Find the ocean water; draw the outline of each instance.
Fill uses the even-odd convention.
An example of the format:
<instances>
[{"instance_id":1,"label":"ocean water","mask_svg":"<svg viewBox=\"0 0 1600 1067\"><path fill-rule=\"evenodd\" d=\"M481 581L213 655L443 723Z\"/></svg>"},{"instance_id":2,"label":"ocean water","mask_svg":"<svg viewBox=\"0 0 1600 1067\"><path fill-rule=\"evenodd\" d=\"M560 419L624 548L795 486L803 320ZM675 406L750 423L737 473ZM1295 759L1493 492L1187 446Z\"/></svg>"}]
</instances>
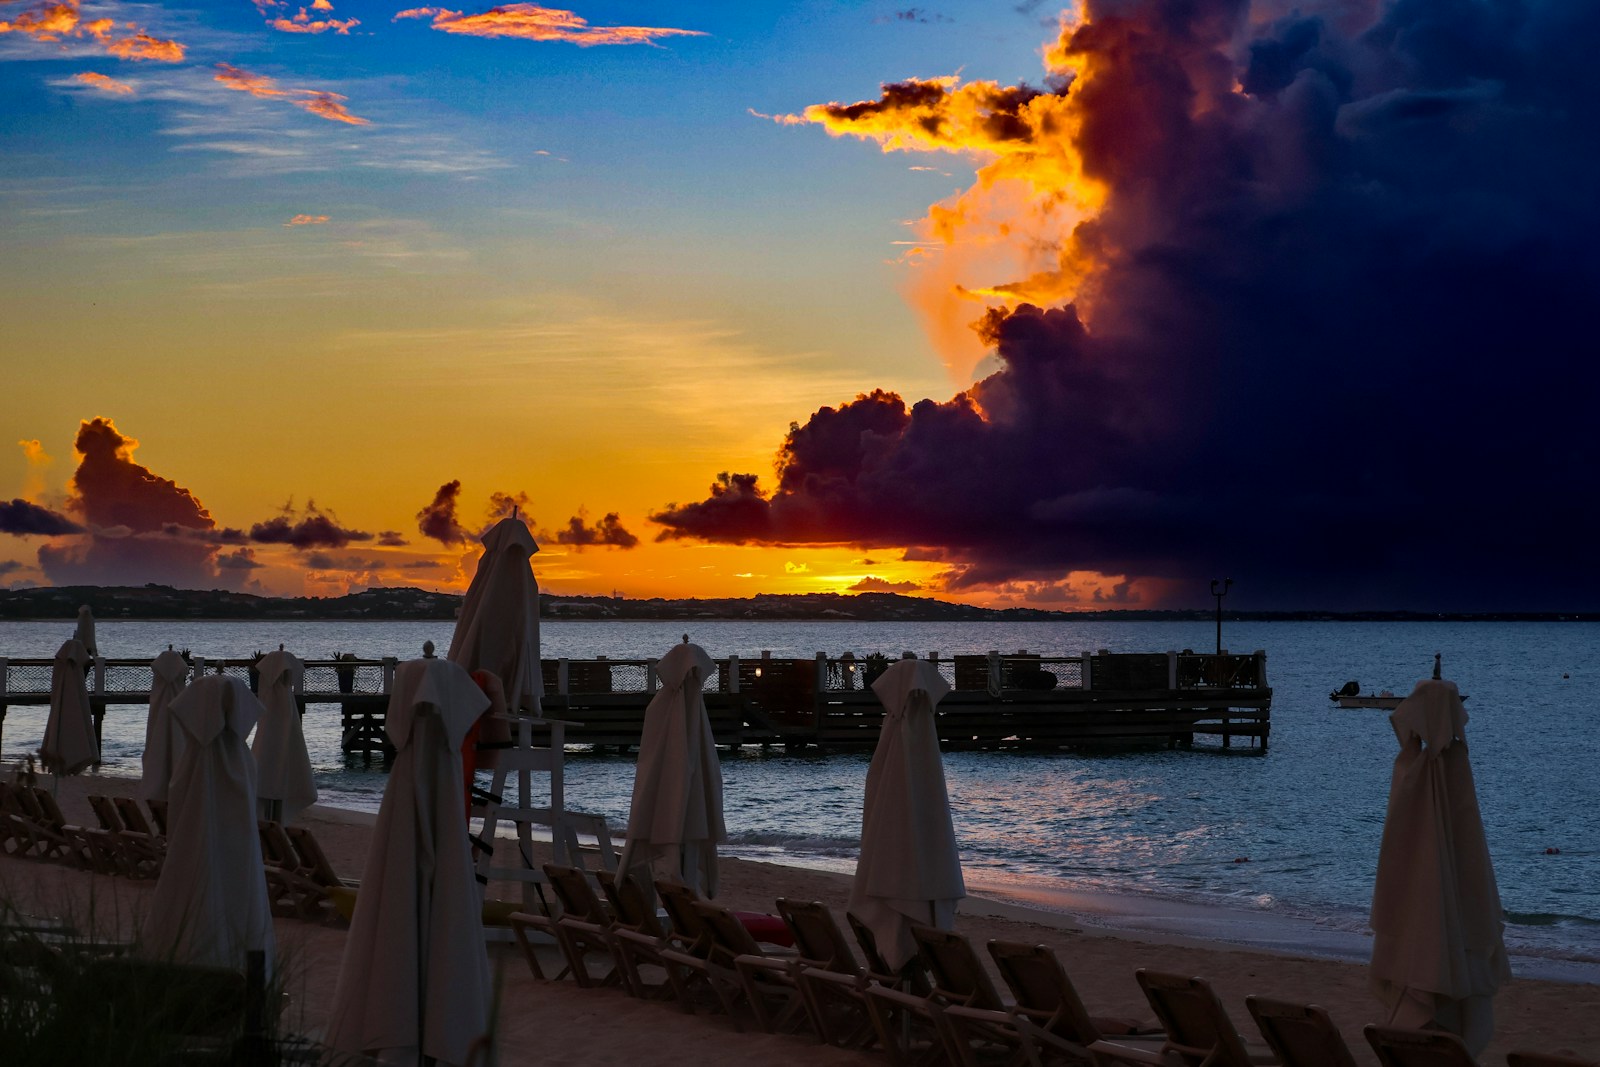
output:
<instances>
[{"instance_id":1,"label":"ocean water","mask_svg":"<svg viewBox=\"0 0 1600 1067\"><path fill-rule=\"evenodd\" d=\"M1597 840L1595 742L1600 733L1600 625L1573 623L1438 623L1242 622L1225 624L1224 644L1235 652L1265 649L1273 695L1271 752L1262 757L1208 751L1095 754L950 753L944 760L964 862L976 882L1108 894L1145 905L1219 904L1265 916L1297 918L1355 935L1365 928L1396 743L1383 711L1333 709L1327 693L1349 679L1402 694L1430 672L1436 651L1468 699L1470 753L1514 953L1600 966L1600 844ZM861 623L700 621L684 622L547 621L542 627L545 657L651 657L664 653L686 631L714 656L839 654L1018 651L1067 656L1101 648L1124 652L1213 647L1214 627L1204 622ZM723 761L727 820L733 854L849 870L853 866L868 756L763 754L750 748ZM347 649L363 656L416 656L425 639L447 648L451 622L125 622L103 621L96 632L107 657L152 656L170 643L208 657L245 655L281 643L308 659ZM337 708L312 706L304 723L325 802L376 810L384 774L340 753ZM624 825L632 785L633 759L574 751L568 757L567 804ZM103 774L138 774L144 709L116 706L107 715ZM63 623L0 622L0 656L50 656L73 627ZM38 745L46 709L13 706L4 722L6 760Z\"/></svg>"}]
</instances>

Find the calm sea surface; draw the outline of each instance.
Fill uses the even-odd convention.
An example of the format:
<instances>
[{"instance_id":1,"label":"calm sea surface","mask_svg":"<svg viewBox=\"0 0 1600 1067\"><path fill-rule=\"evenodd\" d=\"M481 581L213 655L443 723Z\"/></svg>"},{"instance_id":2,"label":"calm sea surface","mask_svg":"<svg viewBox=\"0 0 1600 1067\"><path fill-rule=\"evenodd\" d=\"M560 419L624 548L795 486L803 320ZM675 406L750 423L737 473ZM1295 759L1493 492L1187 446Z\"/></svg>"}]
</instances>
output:
<instances>
[{"instance_id":1,"label":"calm sea surface","mask_svg":"<svg viewBox=\"0 0 1600 1067\"><path fill-rule=\"evenodd\" d=\"M1514 950L1529 955L1600 962L1600 851L1594 742L1600 737L1600 625L1569 623L1305 623L1228 623L1223 642L1234 652L1265 649L1274 696L1271 751L1263 758L1198 751L1103 755L954 753L944 759L965 864L975 873L1089 890L1212 903L1312 919L1337 929L1364 930L1396 742L1383 711L1335 711L1326 694L1348 679L1401 693L1430 672L1435 651L1469 699L1471 757ZM678 622L547 621L542 625L545 657L659 657L686 631L714 656L781 655L1017 651L1062 655L1104 648L1121 653L1211 647L1215 636L1209 623L1079 622L1018 623ZM727 821L736 854L849 869L857 843L867 755L795 756L750 752L723 761ZM310 659L343 650L373 657L418 655L424 639L448 647L452 623L100 622L96 635L106 657L150 657L170 643L207 657L238 656L279 645ZM376 810L384 775L341 755L336 707L312 706L304 723L325 802ZM632 783L632 759L572 752L568 764L567 804L624 824ZM112 708L106 720L104 773L137 775L143 736L143 708ZM47 658L72 631L72 623L0 622L0 656ZM13 706L3 725L6 758L38 746L46 709Z\"/></svg>"}]
</instances>

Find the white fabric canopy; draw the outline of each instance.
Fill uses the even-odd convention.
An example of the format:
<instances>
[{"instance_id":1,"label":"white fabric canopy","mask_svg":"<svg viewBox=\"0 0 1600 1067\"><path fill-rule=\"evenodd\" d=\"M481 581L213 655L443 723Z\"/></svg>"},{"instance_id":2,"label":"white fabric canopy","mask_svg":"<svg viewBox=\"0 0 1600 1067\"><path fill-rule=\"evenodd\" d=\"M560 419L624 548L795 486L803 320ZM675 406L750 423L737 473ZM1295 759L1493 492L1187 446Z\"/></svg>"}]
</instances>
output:
<instances>
[{"instance_id":1,"label":"white fabric canopy","mask_svg":"<svg viewBox=\"0 0 1600 1067\"><path fill-rule=\"evenodd\" d=\"M152 661L152 685L145 744L142 756L142 793L151 800L167 800L170 777L175 760L174 747L178 740L171 718L170 704L187 686L189 665L182 655L168 648Z\"/></svg>"},{"instance_id":2,"label":"white fabric canopy","mask_svg":"<svg viewBox=\"0 0 1600 1067\"><path fill-rule=\"evenodd\" d=\"M885 961L898 971L917 953L910 931L912 923L951 930L958 902L966 895L932 709L951 689L931 661L904 659L894 664L872 684L886 713L867 777L859 859L847 907L872 930Z\"/></svg>"},{"instance_id":3,"label":"white fabric canopy","mask_svg":"<svg viewBox=\"0 0 1600 1067\"><path fill-rule=\"evenodd\" d=\"M50 708L40 749L41 762L45 768L63 775L77 774L99 759L99 755L85 673L91 658L81 641L75 638L65 641L56 654L52 670Z\"/></svg>"},{"instance_id":4,"label":"white fabric canopy","mask_svg":"<svg viewBox=\"0 0 1600 1067\"><path fill-rule=\"evenodd\" d=\"M1390 716L1402 749L1395 760L1370 917L1375 937L1370 971L1373 988L1388 1009L1392 1026L1444 1028L1461 1036L1476 1057L1483 1051L1493 1032L1492 996L1511 976L1502 937L1503 921L1499 895L1479 810L1465 736L1467 716L1454 682L1424 679Z\"/></svg>"},{"instance_id":5,"label":"white fabric canopy","mask_svg":"<svg viewBox=\"0 0 1600 1067\"><path fill-rule=\"evenodd\" d=\"M281 650L264 655L257 664L261 700L265 709L253 740L252 749L258 768L258 795L262 818L275 818L284 823L292 822L302 810L315 802L318 797L295 695L302 685L304 665L296 656Z\"/></svg>"},{"instance_id":6,"label":"white fabric canopy","mask_svg":"<svg viewBox=\"0 0 1600 1067\"><path fill-rule=\"evenodd\" d=\"M263 712L262 706L242 679L210 674L197 680L172 701L169 708L174 730L179 733L169 787L167 850L143 930L141 950L152 958L243 969L248 950L265 951L269 973L273 965L274 936L257 829L254 764L244 740Z\"/></svg>"},{"instance_id":7,"label":"white fabric canopy","mask_svg":"<svg viewBox=\"0 0 1600 1067\"><path fill-rule=\"evenodd\" d=\"M638 753L626 843L619 867L647 884L656 877L680 881L707 897L715 896L718 886L716 845L726 841L720 766L702 692L703 683L716 667L701 646L684 643L674 646L656 665L661 687L647 707Z\"/></svg>"},{"instance_id":8,"label":"white fabric canopy","mask_svg":"<svg viewBox=\"0 0 1600 1067\"><path fill-rule=\"evenodd\" d=\"M349 1052L382 1055L385 1062L415 1062L421 1054L447 1064L463 1064L471 1042L487 1030L492 991L481 917L481 905L461 808L463 788L459 750L466 734L490 702L464 669L445 659L410 660L397 666L385 729L397 752L381 804L334 995L326 1039L332 1047Z\"/></svg>"},{"instance_id":9,"label":"white fabric canopy","mask_svg":"<svg viewBox=\"0 0 1600 1067\"><path fill-rule=\"evenodd\" d=\"M543 688L538 617L539 593L529 560L539 549L526 525L518 518L505 518L483 536L484 551L462 603L447 658L469 671L486 670L501 678L509 707L540 714Z\"/></svg>"}]
</instances>

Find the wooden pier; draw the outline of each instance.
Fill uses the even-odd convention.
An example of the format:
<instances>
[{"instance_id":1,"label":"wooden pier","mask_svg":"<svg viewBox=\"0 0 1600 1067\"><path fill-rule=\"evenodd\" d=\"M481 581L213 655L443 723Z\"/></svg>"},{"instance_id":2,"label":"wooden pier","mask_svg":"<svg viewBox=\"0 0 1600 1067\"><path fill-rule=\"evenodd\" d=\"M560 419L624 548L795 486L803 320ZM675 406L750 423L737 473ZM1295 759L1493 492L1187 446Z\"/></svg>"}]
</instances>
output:
<instances>
[{"instance_id":1,"label":"wooden pier","mask_svg":"<svg viewBox=\"0 0 1600 1067\"><path fill-rule=\"evenodd\" d=\"M1044 751L1147 747L1190 748L1197 737L1216 736L1222 749L1267 752L1272 691L1266 683L1266 653L1112 653L1105 650L1068 657L1028 654L928 655L953 687L935 713L942 748ZM869 682L888 663L881 657L829 657L819 652L814 658L734 657L718 660L715 675L705 680L705 698L718 747L781 746L790 750L869 751L876 743L883 715ZM638 745L646 706L658 686L652 659L543 660L545 717L564 721L566 744L623 751ZM345 752L385 755L384 716L396 659L307 661L301 708L339 707ZM89 681L98 732L107 708L148 703L151 677L148 660L96 660ZM0 660L0 730L8 704L48 704L50 660ZM251 659L197 660L195 671L250 675Z\"/></svg>"}]
</instances>

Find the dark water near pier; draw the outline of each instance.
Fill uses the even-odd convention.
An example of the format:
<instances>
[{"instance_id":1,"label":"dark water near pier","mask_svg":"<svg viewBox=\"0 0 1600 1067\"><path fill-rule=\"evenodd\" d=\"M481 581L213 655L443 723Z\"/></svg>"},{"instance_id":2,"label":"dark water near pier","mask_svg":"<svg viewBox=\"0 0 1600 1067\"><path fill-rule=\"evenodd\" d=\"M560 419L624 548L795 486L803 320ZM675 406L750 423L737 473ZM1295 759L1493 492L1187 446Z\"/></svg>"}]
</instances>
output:
<instances>
[{"instance_id":1,"label":"dark water near pier","mask_svg":"<svg viewBox=\"0 0 1600 1067\"><path fill-rule=\"evenodd\" d=\"M1110 755L953 753L945 761L965 863L973 873L1164 900L1221 903L1267 913L1310 917L1334 929L1364 930L1395 745L1384 711L1334 711L1326 694L1347 679L1405 694L1442 651L1447 674L1470 696L1468 734L1483 813L1508 917L1508 942L1521 953L1600 962L1600 846L1594 809L1600 798L1593 748L1600 722L1600 625L1573 623L1273 623L1228 623L1224 641L1235 653L1265 649L1274 696L1271 752L1263 758L1202 752L1133 752ZM1125 652L1212 647L1209 624L1126 622L968 623L550 621L543 629L545 657L655 657L687 631L714 656L780 655L1014 651L1066 656L1103 648ZM766 755L750 750L724 761L728 825L736 854L849 868L853 860L867 757ZM106 622L97 629L102 655L148 657L171 643L208 657L237 657L282 644L305 658L322 658L339 649L370 657L416 655L425 639L447 648L450 622L358 623ZM339 752L337 708L313 705L305 729L326 801L375 810L385 779ZM569 753L567 803L623 824L632 784L632 759ZM144 729L142 708L112 708L106 724L106 774L137 774ZM52 655L72 623L2 622L0 652L18 658ZM39 743L45 709L13 707L5 721L4 752L8 760Z\"/></svg>"}]
</instances>

